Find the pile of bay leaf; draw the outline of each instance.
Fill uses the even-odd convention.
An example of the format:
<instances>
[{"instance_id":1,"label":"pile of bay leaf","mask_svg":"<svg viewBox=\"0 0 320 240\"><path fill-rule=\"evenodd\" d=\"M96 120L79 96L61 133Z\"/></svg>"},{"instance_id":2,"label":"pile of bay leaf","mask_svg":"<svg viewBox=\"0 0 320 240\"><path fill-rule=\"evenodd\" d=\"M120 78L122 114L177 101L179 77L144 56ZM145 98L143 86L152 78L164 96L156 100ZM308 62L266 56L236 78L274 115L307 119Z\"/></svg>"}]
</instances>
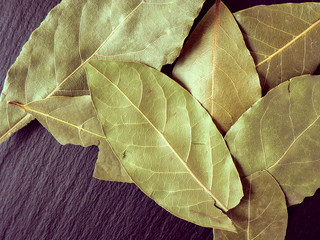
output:
<instances>
[{"instance_id":1,"label":"pile of bay leaf","mask_svg":"<svg viewBox=\"0 0 320 240\"><path fill-rule=\"evenodd\" d=\"M117 1L103 0L63 0L49 14L38 29L34 31L16 61L8 71L0 102L0 142L7 140L9 136L36 118L61 144L73 144L85 147L95 145L99 147L99 154L93 176L101 180L134 183L147 195L163 208L178 217L204 227L214 228L214 239L284 239L288 220L287 207L302 202L305 197L312 196L320 185L320 76L311 75L317 68L320 62L320 3L292 3L253 7L232 14L224 3L218 0L195 27L184 45L194 20L198 15L205 0L162 0ZM170 77L159 71L166 64L171 64L178 58Z\"/></svg>"}]
</instances>

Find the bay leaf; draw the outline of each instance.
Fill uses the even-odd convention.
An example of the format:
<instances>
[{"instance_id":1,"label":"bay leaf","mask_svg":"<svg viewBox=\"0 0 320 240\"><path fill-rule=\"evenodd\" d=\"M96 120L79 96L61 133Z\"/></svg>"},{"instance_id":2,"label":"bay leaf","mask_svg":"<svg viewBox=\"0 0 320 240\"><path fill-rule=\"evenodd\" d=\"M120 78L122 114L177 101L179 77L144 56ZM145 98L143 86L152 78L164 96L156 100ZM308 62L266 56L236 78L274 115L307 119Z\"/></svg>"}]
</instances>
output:
<instances>
[{"instance_id":1,"label":"bay leaf","mask_svg":"<svg viewBox=\"0 0 320 240\"><path fill-rule=\"evenodd\" d=\"M98 158L95 165L93 176L94 178L106 181L113 181L118 182L131 183L133 182L129 176L128 175L126 171L122 166L117 155L113 152L113 150L107 140L105 139L105 140L100 142L99 149L99 153Z\"/></svg>"},{"instance_id":2,"label":"bay leaf","mask_svg":"<svg viewBox=\"0 0 320 240\"><path fill-rule=\"evenodd\" d=\"M222 2L217 1L200 22L192 33L185 46L180 57L173 70L173 74L174 78L183 84L202 104L206 108L222 131L226 132L237 119L255 102L261 97L261 89L258 75L256 71L254 62L246 46L241 32L232 14Z\"/></svg>"},{"instance_id":3,"label":"bay leaf","mask_svg":"<svg viewBox=\"0 0 320 240\"><path fill-rule=\"evenodd\" d=\"M320 76L314 76L307 75L290 79L292 80L283 83L268 92L266 96L253 105L230 129L225 138L232 154L235 158L237 162L239 171L241 176L248 176L258 171L265 170L269 172L277 180L284 191L287 198L288 206L301 203L305 197L313 195L316 190L320 185L320 176L319 178L320 164L319 158L320 154L320 135L318 134L320 130L319 120L320 106Z\"/></svg>"},{"instance_id":4,"label":"bay leaf","mask_svg":"<svg viewBox=\"0 0 320 240\"><path fill-rule=\"evenodd\" d=\"M89 60L96 58L117 59L142 62L159 69L165 64L172 63L178 55L195 17L199 12L204 0L185 1L179 0L164 0L160 2L156 0L120 0L116 1L108 0L103 1L95 0L62 0L49 14L37 30L33 32L29 40L23 48L20 55L8 72L0 100L0 142L5 141L11 134L24 126L32 120L31 116L14 107L6 105L8 101L18 102L24 104L56 95L77 96L89 94L84 67Z\"/></svg>"},{"instance_id":5,"label":"bay leaf","mask_svg":"<svg viewBox=\"0 0 320 240\"><path fill-rule=\"evenodd\" d=\"M95 145L99 147L99 154L95 169L94 176L99 179L111 181L128 182L133 182L122 167L117 157L113 152L107 141L97 116L90 97L88 94L87 96L71 97L59 96L55 96L44 99L31 102L25 105L22 105L18 103L10 102L11 105L16 105L35 118L57 139L57 141L63 145L69 144L80 145L84 147Z\"/></svg>"},{"instance_id":6,"label":"bay leaf","mask_svg":"<svg viewBox=\"0 0 320 240\"><path fill-rule=\"evenodd\" d=\"M267 90L276 86L282 82L286 81L293 77L305 74L312 74L316 69L320 62L320 57L318 53L320 50L320 3L311 2L305 3L295 3L277 4L268 6L264 5L254 7L240 11L234 14L245 35L246 41L255 61L258 72L261 78L262 87Z\"/></svg>"},{"instance_id":7,"label":"bay leaf","mask_svg":"<svg viewBox=\"0 0 320 240\"><path fill-rule=\"evenodd\" d=\"M279 185L271 175L265 171L257 172L241 180L244 190L244 197L238 206L228 212L228 216L232 219L237 229L237 234L216 229L214 231L214 240L254 240L252 239L261 240L281 240L285 239L288 217L285 195L282 191Z\"/></svg>"},{"instance_id":8,"label":"bay leaf","mask_svg":"<svg viewBox=\"0 0 320 240\"><path fill-rule=\"evenodd\" d=\"M131 178L143 192L172 214L201 226L210 227L233 231L234 227L225 212L237 205L243 195L242 188L238 173L223 138L215 126L209 114L187 91L174 81L159 71L139 63L98 60L91 60L86 67L92 99L107 138L118 157Z\"/></svg>"}]
</instances>

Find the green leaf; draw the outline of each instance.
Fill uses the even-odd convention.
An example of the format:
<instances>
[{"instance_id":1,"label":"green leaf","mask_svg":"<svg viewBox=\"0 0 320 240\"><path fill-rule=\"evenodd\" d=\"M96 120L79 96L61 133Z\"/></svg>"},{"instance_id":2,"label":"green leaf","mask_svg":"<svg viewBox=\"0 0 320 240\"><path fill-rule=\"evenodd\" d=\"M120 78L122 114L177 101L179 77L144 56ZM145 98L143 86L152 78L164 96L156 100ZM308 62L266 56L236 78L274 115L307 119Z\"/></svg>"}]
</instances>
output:
<instances>
[{"instance_id":1,"label":"green leaf","mask_svg":"<svg viewBox=\"0 0 320 240\"><path fill-rule=\"evenodd\" d=\"M202 104L209 112L219 127L225 132L229 129L234 122L255 102L261 97L261 91L259 79L252 57L247 49L241 32L232 14L223 3L218 2L211 8L198 25L192 34L183 50L181 55L173 71L173 76L187 88Z\"/></svg>"},{"instance_id":2,"label":"green leaf","mask_svg":"<svg viewBox=\"0 0 320 240\"><path fill-rule=\"evenodd\" d=\"M56 96L47 98L47 99L35 101L25 105L11 102L9 104L18 106L38 120L62 145L70 144L79 145L86 147L93 145L99 146L99 154L94 173L94 177L104 180L126 182L133 182L122 167L117 157L113 152L106 139L91 100L91 96L86 96L72 97Z\"/></svg>"},{"instance_id":3,"label":"green leaf","mask_svg":"<svg viewBox=\"0 0 320 240\"><path fill-rule=\"evenodd\" d=\"M320 50L320 3L315 3L310 2L306 3L291 3L266 6L265 5L257 6L238 12L234 14L245 35L248 46L254 58L258 72L261 78L261 83L264 89L272 88L283 82L288 80L293 77L313 73L316 69L320 62L320 55L318 54Z\"/></svg>"},{"instance_id":4,"label":"green leaf","mask_svg":"<svg viewBox=\"0 0 320 240\"><path fill-rule=\"evenodd\" d=\"M232 154L236 159L241 176L248 176L258 171L267 170L277 180L284 191L289 205L297 204L303 201L304 197L313 195L315 191L320 185L320 179L319 175L320 167L320 163L319 159L320 153L320 126L319 122L320 106L320 76L311 76L307 75L294 78L289 82L285 82L270 91L265 97L260 100L239 119L231 128L225 137Z\"/></svg>"},{"instance_id":5,"label":"green leaf","mask_svg":"<svg viewBox=\"0 0 320 240\"><path fill-rule=\"evenodd\" d=\"M280 187L273 177L265 171L261 171L253 174L243 179L242 182L244 189L245 195L238 206L227 213L237 227L237 233L233 233L220 230L214 230L214 240L246 240L251 239L268 240L272 239L275 240L281 240L285 239L288 216L285 196Z\"/></svg>"},{"instance_id":6,"label":"green leaf","mask_svg":"<svg viewBox=\"0 0 320 240\"><path fill-rule=\"evenodd\" d=\"M89 94L84 67L89 60L94 58L117 59L143 62L158 69L165 64L172 63L178 55L191 26L201 7L204 0L195 0L187 2L180 0L134 0L130 1L124 0L113 1L87 0L64 0L51 11L39 28L35 30L23 48L21 54L8 72L0 102L0 142L5 141L11 134L24 126L32 120L31 116L14 107L6 105L8 101L18 102L24 104L56 95L77 96Z\"/></svg>"},{"instance_id":7,"label":"green leaf","mask_svg":"<svg viewBox=\"0 0 320 240\"><path fill-rule=\"evenodd\" d=\"M234 227L231 221L220 209L226 212L237 205L243 195L241 183L232 159L223 138L213 123L209 114L185 89L165 75L158 71L142 64L130 62L105 61L92 60L86 67L92 99L107 138L118 157L131 178L149 197L153 199L161 206L176 216L202 226L219 228L233 231Z\"/></svg>"},{"instance_id":8,"label":"green leaf","mask_svg":"<svg viewBox=\"0 0 320 240\"><path fill-rule=\"evenodd\" d=\"M101 180L107 181L111 181L122 182L131 183L133 182L129 176L128 175L126 171L122 166L116 154L114 154L113 150L107 140L105 140L100 142L99 149L99 153L97 161L95 165L95 167L93 177L94 177Z\"/></svg>"}]
</instances>

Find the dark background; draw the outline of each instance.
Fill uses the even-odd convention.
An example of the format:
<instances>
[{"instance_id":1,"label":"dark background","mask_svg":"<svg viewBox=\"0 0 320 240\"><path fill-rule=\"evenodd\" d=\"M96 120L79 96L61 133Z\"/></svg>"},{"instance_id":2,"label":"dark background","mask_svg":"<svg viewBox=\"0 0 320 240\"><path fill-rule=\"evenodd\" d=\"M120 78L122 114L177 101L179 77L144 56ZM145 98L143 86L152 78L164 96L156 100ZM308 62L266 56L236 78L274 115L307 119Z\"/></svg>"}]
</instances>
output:
<instances>
[{"instance_id":1,"label":"dark background","mask_svg":"<svg viewBox=\"0 0 320 240\"><path fill-rule=\"evenodd\" d=\"M33 121L0 146L0 239L14 240L31 239L86 239L90 240L105 239L142 239L172 239L176 240L201 239L212 239L212 230L194 225L171 215L142 193L135 185L100 181L92 178L93 171L98 152L97 147L84 148L70 145L61 146L38 122ZM60 2L59 0L0 0L0 90L2 88L6 73L15 60L31 33L41 22L46 16L50 9ZM312 197L306 198L302 204L289 208L289 221L286 239L320 239L320 191ZM232 12L259 4L270 4L288 2L278 0L270 1L266 0L254 1L224 0ZM215 1L206 1L201 17ZM171 67L166 65L165 70L170 71Z\"/></svg>"}]
</instances>

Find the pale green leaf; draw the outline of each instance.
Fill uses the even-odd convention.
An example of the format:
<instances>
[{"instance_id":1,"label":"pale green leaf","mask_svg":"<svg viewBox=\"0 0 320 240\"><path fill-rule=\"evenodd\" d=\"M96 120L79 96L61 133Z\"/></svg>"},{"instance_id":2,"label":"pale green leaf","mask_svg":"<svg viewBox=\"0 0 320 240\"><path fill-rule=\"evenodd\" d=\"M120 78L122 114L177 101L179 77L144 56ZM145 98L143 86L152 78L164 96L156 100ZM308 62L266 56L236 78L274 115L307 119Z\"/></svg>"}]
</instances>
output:
<instances>
[{"instance_id":1,"label":"pale green leaf","mask_svg":"<svg viewBox=\"0 0 320 240\"><path fill-rule=\"evenodd\" d=\"M285 239L288 216L285 196L280 187L273 177L265 171L252 174L242 180L245 195L238 206L228 212L228 216L232 219L237 229L237 234L216 229L214 231L214 240L274 240L281 240Z\"/></svg>"},{"instance_id":2,"label":"pale green leaf","mask_svg":"<svg viewBox=\"0 0 320 240\"><path fill-rule=\"evenodd\" d=\"M109 0L64 0L51 11L39 28L35 30L23 48L19 57L8 72L0 102L0 142L6 140L9 136L32 120L31 116L24 113L15 107L6 105L8 101L18 102L24 104L49 97L54 95L75 96L89 94L85 75L84 66L90 59L98 58L117 59L142 62L159 69L165 64L172 63L178 55L191 26L201 7L204 0L195 0L186 2L182 0L119 0L115 1Z\"/></svg>"},{"instance_id":3,"label":"pale green leaf","mask_svg":"<svg viewBox=\"0 0 320 240\"><path fill-rule=\"evenodd\" d=\"M288 205L298 204L303 201L304 197L313 195L316 190L320 185L320 156L320 126L319 122L320 106L320 76L313 76L308 75L294 78L289 82L285 82L270 91L265 97L260 100L239 119L231 128L226 136L226 140L231 151L237 162L239 171L241 176L248 176L253 173L265 169L279 182L287 197Z\"/></svg>"},{"instance_id":4,"label":"pale green leaf","mask_svg":"<svg viewBox=\"0 0 320 240\"><path fill-rule=\"evenodd\" d=\"M320 3L310 2L305 3L291 3L266 6L265 5L257 6L238 12L234 14L245 35L248 46L255 60L257 70L261 78L261 82L264 89L272 88L283 82L288 80L293 77L313 73L316 69L320 62L320 55L318 54L320 50Z\"/></svg>"},{"instance_id":5,"label":"pale green leaf","mask_svg":"<svg viewBox=\"0 0 320 240\"><path fill-rule=\"evenodd\" d=\"M184 48L180 57L174 68L173 73L174 78L180 82L196 97L209 112L219 127L226 132L235 121L256 101L261 97L261 89L258 75L256 71L254 62L249 52L246 47L242 34L232 14L223 3L217 2L204 17L193 32Z\"/></svg>"},{"instance_id":6,"label":"pale green leaf","mask_svg":"<svg viewBox=\"0 0 320 240\"><path fill-rule=\"evenodd\" d=\"M105 140L100 142L99 149L99 153L97 161L95 165L95 167L93 177L94 177L101 180L108 181L114 181L121 182L132 183L132 181L125 170L122 166L116 154L115 155L107 140Z\"/></svg>"},{"instance_id":7,"label":"pale green leaf","mask_svg":"<svg viewBox=\"0 0 320 240\"><path fill-rule=\"evenodd\" d=\"M87 66L88 82L91 92L93 101L107 138L118 157L131 178L145 193L168 211L179 217L199 225L207 227L214 227L233 231L234 227L231 221L220 209L227 211L237 205L243 195L241 183L232 159L223 138L213 123L209 114L185 89L165 75L158 71L139 63L93 60Z\"/></svg>"},{"instance_id":8,"label":"pale green leaf","mask_svg":"<svg viewBox=\"0 0 320 240\"><path fill-rule=\"evenodd\" d=\"M131 180L122 167L117 157L113 152L106 139L100 123L98 119L90 97L88 96L71 97L55 96L47 98L43 100L39 100L23 105L11 102L10 104L18 106L34 117L63 145L68 144L80 145L84 147L95 145L99 147L99 154L94 173L94 177L104 180L126 182L132 182Z\"/></svg>"}]
</instances>

